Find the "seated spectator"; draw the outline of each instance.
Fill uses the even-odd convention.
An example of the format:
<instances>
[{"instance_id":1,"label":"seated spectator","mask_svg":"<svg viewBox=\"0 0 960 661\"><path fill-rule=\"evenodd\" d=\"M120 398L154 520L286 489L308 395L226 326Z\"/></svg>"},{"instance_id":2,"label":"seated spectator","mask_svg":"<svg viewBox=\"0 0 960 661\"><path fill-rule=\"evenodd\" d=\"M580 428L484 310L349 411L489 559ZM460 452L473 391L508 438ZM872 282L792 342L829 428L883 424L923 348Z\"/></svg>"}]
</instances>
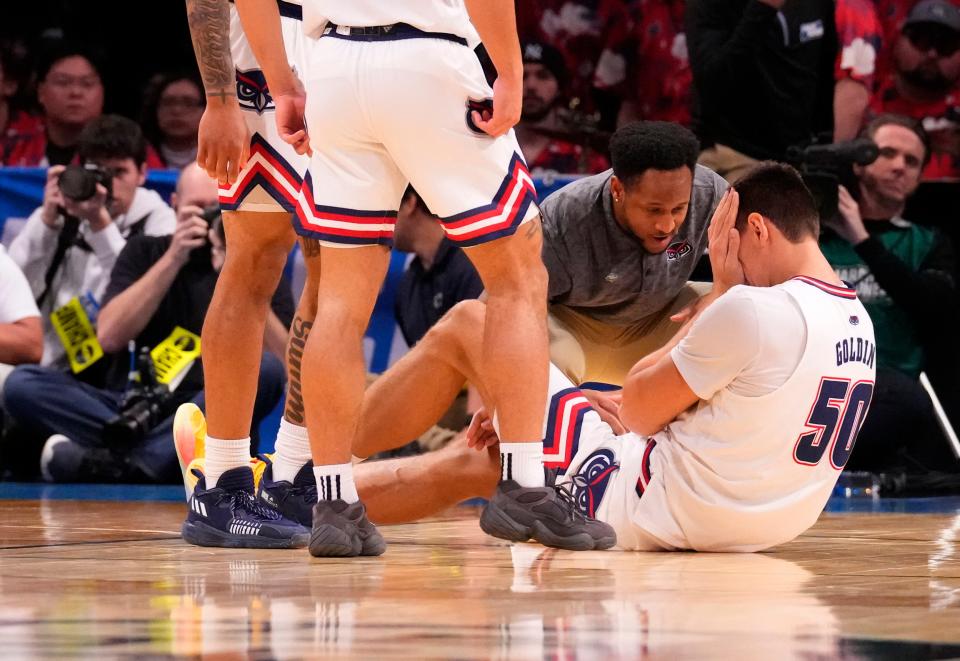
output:
<instances>
[{"instance_id":1,"label":"seated spectator","mask_svg":"<svg viewBox=\"0 0 960 661\"><path fill-rule=\"evenodd\" d=\"M697 130L706 147L699 161L732 182L761 159L783 160L790 146L810 142L813 136L832 133L833 127L834 61L836 46L835 4L833 0L810 0L802 3L789 0L687 0L686 32L698 106Z\"/></svg>"},{"instance_id":2,"label":"seated spectator","mask_svg":"<svg viewBox=\"0 0 960 661\"><path fill-rule=\"evenodd\" d=\"M932 362L955 361L949 352L954 351L957 292L953 277L955 262L949 240L935 230L910 223L902 217L906 202L919 185L921 171L930 154L928 136L917 121L902 116L884 115L873 120L864 131L880 147L880 157L870 166L855 166L857 199L843 187L840 191L839 216L824 223L834 232L821 238L822 250L840 278L854 286L873 321L877 340L877 385L871 410L850 466L871 469L888 468L905 453L915 461L930 468L950 464L949 448L937 428L931 402L916 379L923 369L929 370Z\"/></svg>"},{"instance_id":3,"label":"seated spectator","mask_svg":"<svg viewBox=\"0 0 960 661\"><path fill-rule=\"evenodd\" d=\"M920 120L930 135L932 152L923 174L924 179L960 178L960 75L960 9L945 0L923 0L911 10L893 46L891 71L872 100L871 107L875 113L892 113L904 115Z\"/></svg>"},{"instance_id":4,"label":"seated spectator","mask_svg":"<svg viewBox=\"0 0 960 661\"><path fill-rule=\"evenodd\" d=\"M398 286L395 307L395 317L409 347L414 346L439 319L458 302L479 297L483 290L482 281L464 252L447 238L437 218L429 211L421 198L412 187L408 187L398 212L394 238L395 249L415 254Z\"/></svg>"},{"instance_id":5,"label":"seated spectator","mask_svg":"<svg viewBox=\"0 0 960 661\"><path fill-rule=\"evenodd\" d=\"M524 72L523 83L523 103L521 120L516 128L517 138L531 174L537 178L547 175L585 173L593 174L609 168L607 160L601 155L576 143L558 138L548 132L562 133L576 131L580 126L567 126L560 118L558 112L563 109L564 89L567 79L564 60L560 52L548 44L537 42L528 42L523 47Z\"/></svg>"},{"instance_id":6,"label":"seated spectator","mask_svg":"<svg viewBox=\"0 0 960 661\"><path fill-rule=\"evenodd\" d=\"M882 29L877 13L875 0L837 0L835 15L839 45L835 66L834 110L834 142L853 140L861 130L870 100L877 87L877 61L882 49Z\"/></svg>"},{"instance_id":7,"label":"seated spectator","mask_svg":"<svg viewBox=\"0 0 960 661\"><path fill-rule=\"evenodd\" d=\"M40 118L17 105L16 100L22 91L20 87L23 79L21 60L15 53L13 48L6 44L0 44L0 164L4 163L3 153L4 145L13 142L21 135L32 135L42 128L42 123Z\"/></svg>"},{"instance_id":8,"label":"seated spectator","mask_svg":"<svg viewBox=\"0 0 960 661\"><path fill-rule=\"evenodd\" d=\"M518 0L516 4L518 31L522 41L534 41L551 45L562 53L570 76L568 92L570 98L577 100L580 109L586 112L600 111L604 118L603 126L613 128L619 104L618 96L626 79L625 61L611 49L625 40L631 29L630 17L624 0Z\"/></svg>"},{"instance_id":9,"label":"seated spectator","mask_svg":"<svg viewBox=\"0 0 960 661\"><path fill-rule=\"evenodd\" d=\"M84 129L78 145L80 158L84 164L99 168L109 184L97 183L95 195L80 202L63 194L58 178L66 169L61 165L52 166L48 172L42 207L32 213L23 229L10 245L10 255L25 274L45 320L78 297L88 316L95 316L107 286L110 272L128 238L143 233L154 235L170 234L175 226L175 214L156 192L143 188L146 171L146 143L138 126L132 120L108 114L94 120ZM68 355L54 324L46 321L43 365L59 368L80 367L74 359L80 354L79 344L71 346L74 353Z\"/></svg>"},{"instance_id":10,"label":"seated spectator","mask_svg":"<svg viewBox=\"0 0 960 661\"><path fill-rule=\"evenodd\" d=\"M17 265L10 258L0 244L0 392L4 381L12 366L28 363L39 363L43 352L43 334L40 316L28 283Z\"/></svg>"},{"instance_id":11,"label":"seated spectator","mask_svg":"<svg viewBox=\"0 0 960 661\"><path fill-rule=\"evenodd\" d=\"M691 105L692 73L690 68L684 23L685 0L634 0L630 4L632 19L632 29L625 43L612 49L623 57L626 79L623 85L623 99L618 118L618 125L640 120L652 120L676 122L686 126L691 124Z\"/></svg>"},{"instance_id":12,"label":"seated spectator","mask_svg":"<svg viewBox=\"0 0 960 661\"><path fill-rule=\"evenodd\" d=\"M211 228L201 214L217 203L217 185L196 164L183 170L176 195L177 225L172 236L133 236L122 251L111 276L100 317L98 337L105 350L114 353L105 388L94 388L63 372L43 367L19 367L9 376L5 393L6 408L21 428L32 434L48 437L40 462L44 478L55 481L179 481L181 476L171 434L174 411L181 402L192 401L203 407L203 374L200 359L182 369L183 376L170 401L162 404L163 419L132 442L120 444L103 433L106 423L121 413L125 389L128 385L129 360L123 351L132 340L137 348L155 348L176 331L188 331L197 343L223 260L225 244L222 223L217 216ZM276 355L263 354L253 430L282 397L285 378L283 363ZM275 292L272 308L279 320L279 338L267 338L264 344L283 346L294 307L288 284L284 280Z\"/></svg>"},{"instance_id":13,"label":"seated spectator","mask_svg":"<svg viewBox=\"0 0 960 661\"><path fill-rule=\"evenodd\" d=\"M104 92L98 59L86 49L70 44L61 44L41 62L38 72L37 99L43 110L42 122L36 125L33 130L14 136L0 148L3 165L22 167L65 165L74 161L83 129L103 112Z\"/></svg>"},{"instance_id":14,"label":"seated spectator","mask_svg":"<svg viewBox=\"0 0 960 661\"><path fill-rule=\"evenodd\" d=\"M148 87L141 118L141 125L148 140L159 155L165 168L182 169L196 160L199 124L205 105L205 98L202 85L196 75L188 73L166 73L158 76Z\"/></svg>"}]
</instances>

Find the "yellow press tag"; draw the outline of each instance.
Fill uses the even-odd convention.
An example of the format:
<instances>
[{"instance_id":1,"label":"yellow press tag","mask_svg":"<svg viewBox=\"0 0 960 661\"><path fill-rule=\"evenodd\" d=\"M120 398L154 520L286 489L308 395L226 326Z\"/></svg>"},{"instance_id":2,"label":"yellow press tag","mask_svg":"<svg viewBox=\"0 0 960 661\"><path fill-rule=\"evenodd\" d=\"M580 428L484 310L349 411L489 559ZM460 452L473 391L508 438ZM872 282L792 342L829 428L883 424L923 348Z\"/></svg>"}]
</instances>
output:
<instances>
[{"instance_id":1,"label":"yellow press tag","mask_svg":"<svg viewBox=\"0 0 960 661\"><path fill-rule=\"evenodd\" d=\"M101 358L104 354L88 316L78 297L74 297L68 303L52 312L51 317L51 322L65 349L73 373L80 373Z\"/></svg>"},{"instance_id":2,"label":"yellow press tag","mask_svg":"<svg viewBox=\"0 0 960 661\"><path fill-rule=\"evenodd\" d=\"M201 339L198 335L177 326L169 336L152 350L151 354L155 367L158 381L171 386L171 391L175 388L186 374L193 362L201 355Z\"/></svg>"}]
</instances>

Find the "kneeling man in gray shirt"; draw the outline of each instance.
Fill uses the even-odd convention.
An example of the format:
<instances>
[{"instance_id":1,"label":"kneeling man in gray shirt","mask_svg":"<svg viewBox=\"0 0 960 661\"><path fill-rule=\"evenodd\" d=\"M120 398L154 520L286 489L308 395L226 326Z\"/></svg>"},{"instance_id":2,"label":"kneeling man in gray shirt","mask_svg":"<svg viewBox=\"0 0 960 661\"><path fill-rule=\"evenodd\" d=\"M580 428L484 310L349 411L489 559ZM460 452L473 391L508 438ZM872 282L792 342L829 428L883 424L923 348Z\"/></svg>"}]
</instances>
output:
<instances>
[{"instance_id":1,"label":"kneeling man in gray shirt","mask_svg":"<svg viewBox=\"0 0 960 661\"><path fill-rule=\"evenodd\" d=\"M550 195L541 205L544 231L543 255L549 276L551 360L575 383L596 391L619 388L632 366L641 358L667 343L679 326L669 319L711 288L709 284L687 282L707 246L707 230L712 214L729 185L713 171L696 164L700 146L695 136L682 125L664 122L637 122L620 128L610 142L613 169L575 182Z\"/></svg>"}]
</instances>

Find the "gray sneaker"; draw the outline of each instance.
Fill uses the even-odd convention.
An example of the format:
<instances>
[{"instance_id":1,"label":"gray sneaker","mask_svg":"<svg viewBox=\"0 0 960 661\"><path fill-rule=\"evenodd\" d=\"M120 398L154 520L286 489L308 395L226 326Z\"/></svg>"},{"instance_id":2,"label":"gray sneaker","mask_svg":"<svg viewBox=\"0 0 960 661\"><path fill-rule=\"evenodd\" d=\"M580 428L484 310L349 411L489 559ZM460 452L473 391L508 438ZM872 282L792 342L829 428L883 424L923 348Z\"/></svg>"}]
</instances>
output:
<instances>
[{"instance_id":1,"label":"gray sneaker","mask_svg":"<svg viewBox=\"0 0 960 661\"><path fill-rule=\"evenodd\" d=\"M613 547L617 540L615 531L610 525L583 515L576 506L572 494L564 487L547 487L529 488L523 487L513 480L500 481L494 495L485 508L480 519L481 530L492 536L514 542L522 542L532 539L546 546L569 550L601 550Z\"/></svg>"},{"instance_id":2,"label":"gray sneaker","mask_svg":"<svg viewBox=\"0 0 960 661\"><path fill-rule=\"evenodd\" d=\"M309 545L309 553L316 557L332 557L375 556L383 554L386 549L386 543L377 529L367 518L365 508L362 502L348 503L339 499L332 501L323 500L316 503L313 508L313 522Z\"/></svg>"}]
</instances>

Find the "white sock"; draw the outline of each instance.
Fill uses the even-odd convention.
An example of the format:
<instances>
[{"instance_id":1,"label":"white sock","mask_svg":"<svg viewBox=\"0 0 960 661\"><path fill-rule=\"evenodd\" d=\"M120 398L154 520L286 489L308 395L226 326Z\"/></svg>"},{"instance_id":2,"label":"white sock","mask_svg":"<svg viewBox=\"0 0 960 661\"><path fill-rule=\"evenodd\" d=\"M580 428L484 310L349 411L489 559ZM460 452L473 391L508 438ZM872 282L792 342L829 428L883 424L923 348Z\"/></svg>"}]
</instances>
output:
<instances>
[{"instance_id":1,"label":"white sock","mask_svg":"<svg viewBox=\"0 0 960 661\"><path fill-rule=\"evenodd\" d=\"M544 469L542 461L543 457L542 442L500 443L501 463L501 480L513 479L523 487L543 487L545 483Z\"/></svg>"},{"instance_id":2,"label":"white sock","mask_svg":"<svg viewBox=\"0 0 960 661\"><path fill-rule=\"evenodd\" d=\"M273 464L273 480L293 482L298 472L311 458L311 449L306 428L289 422L285 418L281 419L275 447L275 453L272 460Z\"/></svg>"},{"instance_id":3,"label":"white sock","mask_svg":"<svg viewBox=\"0 0 960 661\"><path fill-rule=\"evenodd\" d=\"M205 458L204 471L207 489L214 488L222 473L232 469L244 466L249 466L250 458L250 438L234 439L220 439L207 435L205 442Z\"/></svg>"},{"instance_id":4,"label":"white sock","mask_svg":"<svg viewBox=\"0 0 960 661\"><path fill-rule=\"evenodd\" d=\"M354 480L352 462L338 465L315 466L313 470L318 486L318 501L341 499L348 503L353 503L359 500Z\"/></svg>"}]
</instances>

